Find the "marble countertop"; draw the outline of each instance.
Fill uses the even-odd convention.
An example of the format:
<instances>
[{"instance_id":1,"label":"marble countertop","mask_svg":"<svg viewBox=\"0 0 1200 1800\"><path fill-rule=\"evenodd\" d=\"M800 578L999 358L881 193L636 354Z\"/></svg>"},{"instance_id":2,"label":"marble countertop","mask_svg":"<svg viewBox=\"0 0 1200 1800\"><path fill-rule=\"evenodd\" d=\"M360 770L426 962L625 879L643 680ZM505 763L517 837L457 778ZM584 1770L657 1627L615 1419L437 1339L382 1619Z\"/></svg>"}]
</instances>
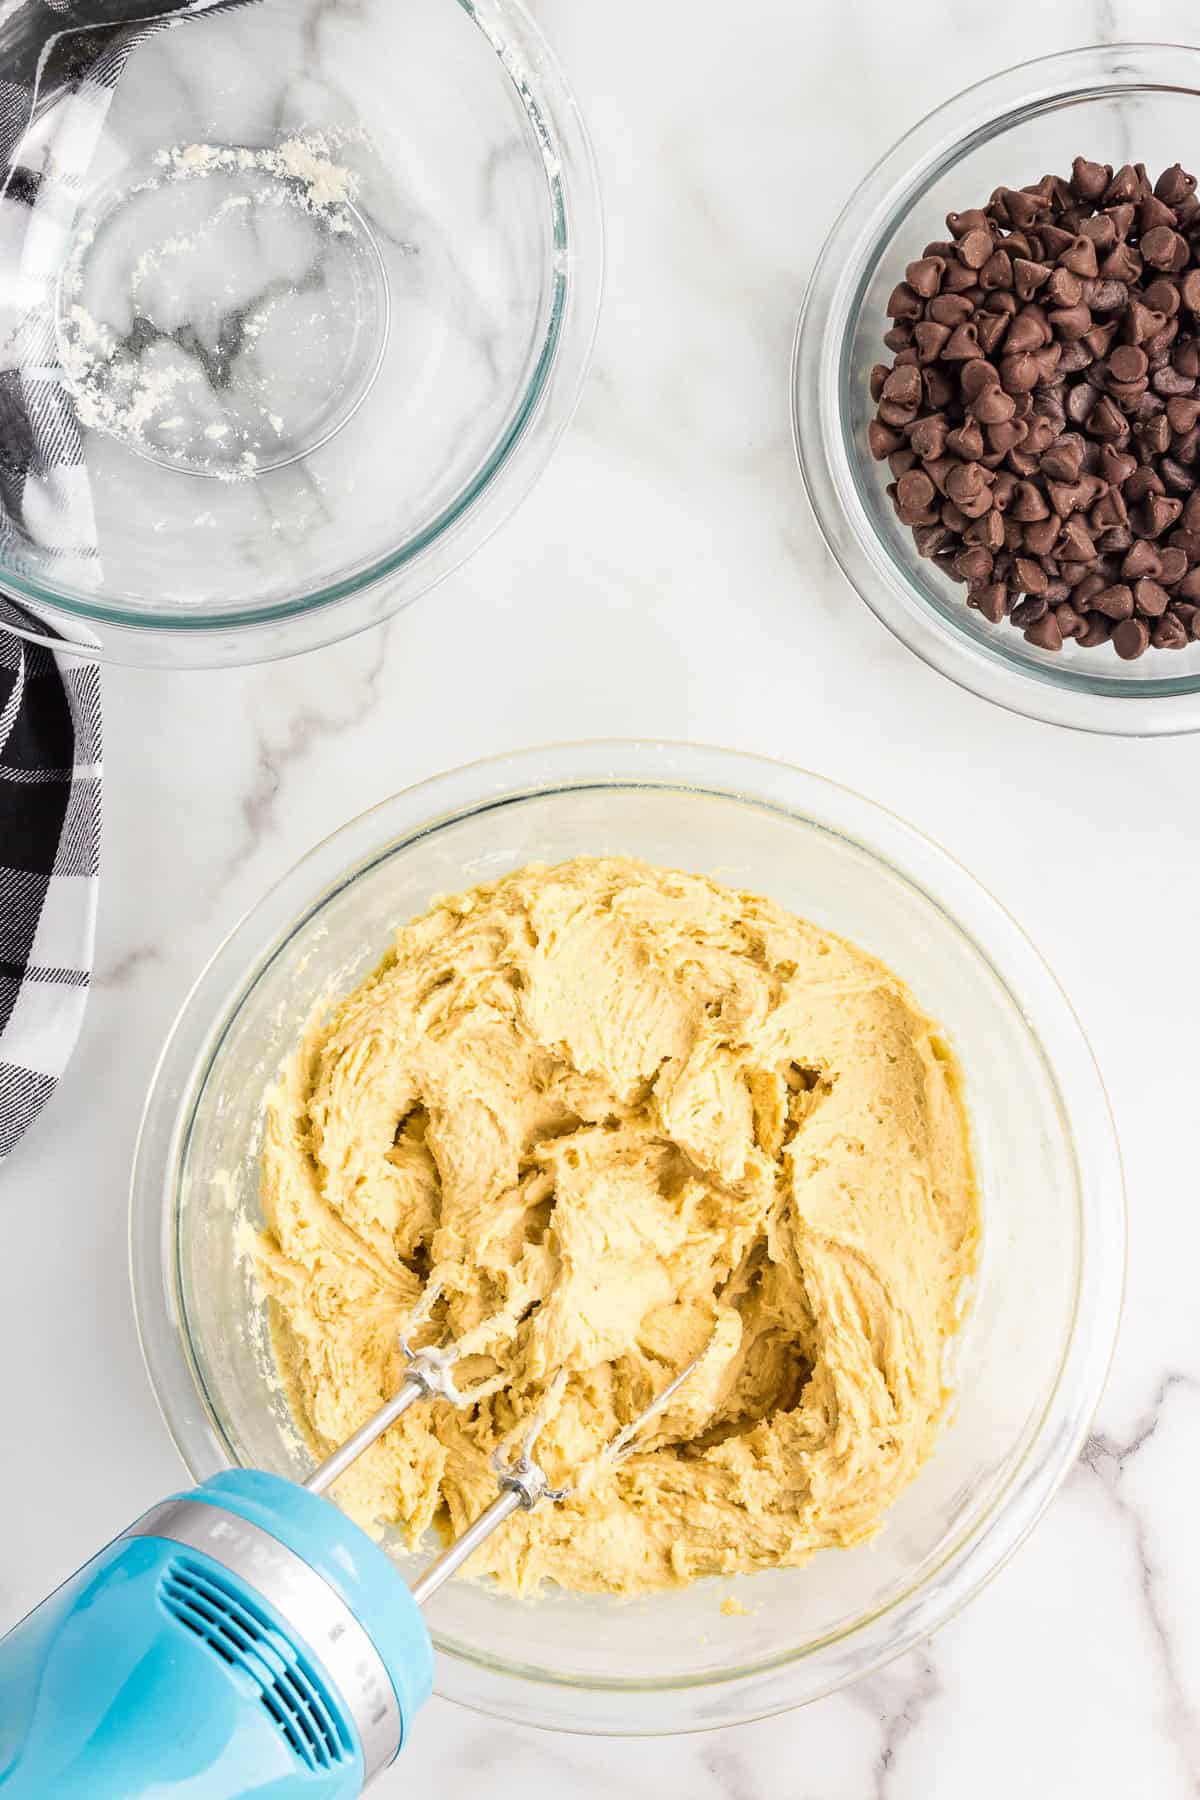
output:
<instances>
[{"instance_id":1,"label":"marble countertop","mask_svg":"<svg viewBox=\"0 0 1200 1800\"><path fill-rule=\"evenodd\" d=\"M58 1097L3 1172L0 1341L7 1479L0 1490L0 1624L11 1621L181 1477L142 1368L127 1291L126 1190L134 1133L158 1046L189 982L229 926L312 842L379 798L450 765L525 743L593 735L646 735L714 741L798 762L863 790L945 844L1015 913L1074 999L1110 1088L1128 1171L1131 1252L1124 1323L1110 1382L1084 1455L1026 1547L939 1637L853 1689L801 1712L707 1736L643 1741L550 1737L433 1702L379 1794L486 1800L514 1791L724 1800L1003 1800L1021 1788L1056 1799L1181 1800L1200 1791L1200 1553L1191 1498L1200 1480L1200 1352L1194 1271L1200 1260L1200 1108L1196 1106L1200 738L1145 743L1076 736L992 709L924 667L879 627L830 562L808 511L789 447L786 372L794 318L812 257L848 189L904 128L951 92L1033 51L1131 37L1186 40L1196 21L1190 0L1008 0L918 0L894 12L862 0L761 0L755 7L540 0L536 8L578 92L599 156L608 227L608 283L595 361L577 418L533 497L469 565L405 615L347 645L282 664L219 675L106 671L106 821L98 971L82 1041Z\"/></svg>"}]
</instances>

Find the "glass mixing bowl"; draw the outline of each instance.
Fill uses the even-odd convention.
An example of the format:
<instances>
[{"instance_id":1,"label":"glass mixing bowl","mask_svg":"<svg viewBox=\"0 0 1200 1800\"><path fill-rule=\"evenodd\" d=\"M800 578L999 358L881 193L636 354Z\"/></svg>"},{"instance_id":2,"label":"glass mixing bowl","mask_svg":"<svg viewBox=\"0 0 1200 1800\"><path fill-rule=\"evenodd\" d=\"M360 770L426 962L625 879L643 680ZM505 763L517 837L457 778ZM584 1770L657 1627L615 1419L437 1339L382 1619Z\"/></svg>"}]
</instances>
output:
<instances>
[{"instance_id":1,"label":"glass mixing bowl","mask_svg":"<svg viewBox=\"0 0 1200 1800\"><path fill-rule=\"evenodd\" d=\"M601 288L602 232L594 166L580 115L546 43L516 0L373 0L314 12L310 0L252 0L252 4L175 14L173 28L136 37L105 106L97 84L45 83L32 124L0 179L18 199L0 199L6 278L0 285L0 333L27 400L0 384L0 584L69 642L121 661L162 665L242 663L307 649L349 635L396 611L464 559L528 491L572 412L591 351ZM28 58L18 15L0 25L0 81ZM47 62L52 71L88 33L72 30ZM53 408L34 417L48 374ZM152 0L128 0L131 13L159 10Z\"/></svg>"},{"instance_id":2,"label":"glass mixing bowl","mask_svg":"<svg viewBox=\"0 0 1200 1800\"><path fill-rule=\"evenodd\" d=\"M132 1264L137 1313L151 1378L173 1437L194 1477L242 1463L301 1477L309 1467L265 1351L265 1320L235 1246L235 1215L258 1219L257 1170L263 1092L315 1005L346 991L375 965L398 925L441 893L489 880L532 861L617 852L701 872L767 895L863 944L894 967L947 1030L965 1071L985 1213L984 1250L972 1307L956 1344L953 1405L932 1458L893 1508L873 1544L822 1553L802 1568L713 1581L635 1601L560 1593L522 1602L459 1578L430 1605L441 1694L515 1720L584 1731L661 1732L724 1724L805 1703L865 1672L934 1630L998 1568L1032 1524L1075 1459L1103 1385L1118 1319L1124 1256L1123 1182L1111 1118L1097 1070L1068 1002L1020 929L959 865L898 819L817 775L721 750L651 743L598 743L530 751L459 770L394 797L332 835L272 889L219 950L181 1010L152 1084L132 1177ZM402 1567L414 1572L419 1561L392 1543ZM747 1610L739 1617L719 1610L731 1595Z\"/></svg>"},{"instance_id":3,"label":"glass mixing bowl","mask_svg":"<svg viewBox=\"0 0 1200 1800\"><path fill-rule=\"evenodd\" d=\"M1153 650L1127 664L1110 648L1082 650L1072 642L1059 654L1038 650L1008 623L991 626L965 604L964 591L920 557L886 497L887 464L875 464L867 449L870 366L887 356L881 339L890 322L883 311L892 288L927 242L945 237L946 212L984 204L997 185L1021 186L1049 172L1068 174L1076 154L1115 165L1139 159L1156 173L1178 160L1195 171L1200 127L1200 49L1166 45L1118 45L1087 48L1026 63L968 89L929 115L895 146L861 183L835 225L816 265L799 319L792 364L793 435L802 475L822 533L848 579L882 622L925 661L961 685L1018 713L1091 731L1137 735L1169 734L1200 729L1200 641L1179 651Z\"/></svg>"}]
</instances>

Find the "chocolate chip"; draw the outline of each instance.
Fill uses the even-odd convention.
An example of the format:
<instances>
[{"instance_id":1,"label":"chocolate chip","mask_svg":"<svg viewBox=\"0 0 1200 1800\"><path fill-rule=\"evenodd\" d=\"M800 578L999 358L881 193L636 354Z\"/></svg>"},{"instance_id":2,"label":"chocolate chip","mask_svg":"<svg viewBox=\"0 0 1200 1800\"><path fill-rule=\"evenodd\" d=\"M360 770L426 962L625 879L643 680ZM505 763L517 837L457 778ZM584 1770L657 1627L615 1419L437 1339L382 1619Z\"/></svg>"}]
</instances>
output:
<instances>
[{"instance_id":1,"label":"chocolate chip","mask_svg":"<svg viewBox=\"0 0 1200 1800\"><path fill-rule=\"evenodd\" d=\"M1180 649L1186 647L1189 639L1188 629L1179 618L1167 612L1156 624L1152 633L1151 642L1156 649Z\"/></svg>"},{"instance_id":2,"label":"chocolate chip","mask_svg":"<svg viewBox=\"0 0 1200 1800\"><path fill-rule=\"evenodd\" d=\"M993 253L994 243L991 233L985 223L967 230L959 239L957 245L957 252L961 261L967 268L978 271L983 267Z\"/></svg>"},{"instance_id":3,"label":"chocolate chip","mask_svg":"<svg viewBox=\"0 0 1200 1800\"><path fill-rule=\"evenodd\" d=\"M925 299L929 299L937 294L947 264L944 258L935 255L924 257L908 265L905 272L905 282L916 294Z\"/></svg>"},{"instance_id":4,"label":"chocolate chip","mask_svg":"<svg viewBox=\"0 0 1200 1800\"><path fill-rule=\"evenodd\" d=\"M985 290L1011 288L1014 282L1013 262L1005 250L994 249L979 271L979 283Z\"/></svg>"},{"instance_id":5,"label":"chocolate chip","mask_svg":"<svg viewBox=\"0 0 1200 1800\"><path fill-rule=\"evenodd\" d=\"M1150 308L1162 313L1168 321L1178 313L1181 303L1178 282L1166 276L1156 276L1143 288L1142 295L1146 305Z\"/></svg>"},{"instance_id":6,"label":"chocolate chip","mask_svg":"<svg viewBox=\"0 0 1200 1800\"><path fill-rule=\"evenodd\" d=\"M970 403L969 412L983 424L994 424L1013 418L1016 409L1013 398L998 387L989 387L983 389Z\"/></svg>"},{"instance_id":7,"label":"chocolate chip","mask_svg":"<svg viewBox=\"0 0 1200 1800\"><path fill-rule=\"evenodd\" d=\"M1093 528L1098 531L1126 525L1128 518L1126 503L1119 488L1109 487L1096 500L1089 511L1089 522Z\"/></svg>"},{"instance_id":8,"label":"chocolate chip","mask_svg":"<svg viewBox=\"0 0 1200 1800\"><path fill-rule=\"evenodd\" d=\"M1123 344L1114 349L1109 356L1107 366L1110 376L1118 382L1127 384L1136 382L1147 377L1148 359L1144 350L1135 345Z\"/></svg>"},{"instance_id":9,"label":"chocolate chip","mask_svg":"<svg viewBox=\"0 0 1200 1800\"><path fill-rule=\"evenodd\" d=\"M1013 258L1011 264L1011 284L1019 300L1028 302L1041 287L1050 281L1053 272L1050 265L1019 256Z\"/></svg>"},{"instance_id":10,"label":"chocolate chip","mask_svg":"<svg viewBox=\"0 0 1200 1800\"><path fill-rule=\"evenodd\" d=\"M1127 305L1129 294L1129 287L1124 281L1103 279L1096 282L1087 298L1093 312L1106 314L1119 311Z\"/></svg>"},{"instance_id":11,"label":"chocolate chip","mask_svg":"<svg viewBox=\"0 0 1200 1800\"><path fill-rule=\"evenodd\" d=\"M1095 203L1104 196L1112 175L1111 168L1078 156L1073 161L1070 182L1071 192L1081 200Z\"/></svg>"},{"instance_id":12,"label":"chocolate chip","mask_svg":"<svg viewBox=\"0 0 1200 1800\"><path fill-rule=\"evenodd\" d=\"M975 545L964 549L955 557L955 569L970 582L986 583L992 572L994 559L991 552L984 547ZM1167 598L1164 591L1164 606Z\"/></svg>"},{"instance_id":13,"label":"chocolate chip","mask_svg":"<svg viewBox=\"0 0 1200 1800\"><path fill-rule=\"evenodd\" d=\"M1155 370L1151 379L1151 384L1155 392L1166 399L1191 395L1195 388L1195 381L1182 373L1168 363Z\"/></svg>"},{"instance_id":14,"label":"chocolate chip","mask_svg":"<svg viewBox=\"0 0 1200 1800\"><path fill-rule=\"evenodd\" d=\"M1139 234L1143 235L1156 227L1164 226L1174 230L1178 221L1175 210L1159 197L1153 195L1142 200L1137 212Z\"/></svg>"},{"instance_id":15,"label":"chocolate chip","mask_svg":"<svg viewBox=\"0 0 1200 1800\"><path fill-rule=\"evenodd\" d=\"M919 403L921 392L920 377L916 369L911 366L898 366L885 380L882 391L883 399L904 405Z\"/></svg>"},{"instance_id":16,"label":"chocolate chip","mask_svg":"<svg viewBox=\"0 0 1200 1800\"><path fill-rule=\"evenodd\" d=\"M1073 273L1084 278L1096 277L1098 270L1098 265L1095 245L1090 238L1078 234L1067 247L1060 252L1057 259L1059 263Z\"/></svg>"},{"instance_id":17,"label":"chocolate chip","mask_svg":"<svg viewBox=\"0 0 1200 1800\"><path fill-rule=\"evenodd\" d=\"M1102 615L1094 612L1087 612L1083 614L1084 628L1077 640L1081 648L1096 648L1108 642L1112 629L1111 622Z\"/></svg>"},{"instance_id":18,"label":"chocolate chip","mask_svg":"<svg viewBox=\"0 0 1200 1800\"><path fill-rule=\"evenodd\" d=\"M1051 513L1045 520L1031 522L1022 526L1013 523L1012 529L1020 531L1020 547L1038 557L1049 558L1055 550L1060 531L1058 516Z\"/></svg>"},{"instance_id":19,"label":"chocolate chip","mask_svg":"<svg viewBox=\"0 0 1200 1800\"><path fill-rule=\"evenodd\" d=\"M1092 387L1085 382L1081 382L1070 389L1067 393L1065 407L1066 415L1075 425L1086 425L1101 397L1098 389Z\"/></svg>"},{"instance_id":20,"label":"chocolate chip","mask_svg":"<svg viewBox=\"0 0 1200 1800\"><path fill-rule=\"evenodd\" d=\"M1172 492L1179 494L1189 494L1197 487L1197 476L1189 469L1169 455L1164 455L1159 464L1160 473L1165 484Z\"/></svg>"},{"instance_id":21,"label":"chocolate chip","mask_svg":"<svg viewBox=\"0 0 1200 1800\"><path fill-rule=\"evenodd\" d=\"M1166 415L1171 432L1182 435L1190 431L1200 420L1200 400L1180 395L1176 395L1167 400Z\"/></svg>"},{"instance_id":22,"label":"chocolate chip","mask_svg":"<svg viewBox=\"0 0 1200 1800\"><path fill-rule=\"evenodd\" d=\"M1188 247L1185 240L1168 226L1157 226L1142 236L1140 241L1141 255L1146 263L1157 269L1169 269L1175 266L1176 259L1180 246L1186 259Z\"/></svg>"},{"instance_id":23,"label":"chocolate chip","mask_svg":"<svg viewBox=\"0 0 1200 1800\"><path fill-rule=\"evenodd\" d=\"M914 338L919 360L923 363L932 362L936 360L951 335L950 327L928 320L923 320L914 326Z\"/></svg>"},{"instance_id":24,"label":"chocolate chip","mask_svg":"<svg viewBox=\"0 0 1200 1800\"><path fill-rule=\"evenodd\" d=\"M1121 412L1112 399L1107 396L1101 396L1086 416L1087 429L1093 436L1103 438L1119 438L1127 429ZM1093 391L1085 388L1079 391L1089 395Z\"/></svg>"},{"instance_id":25,"label":"chocolate chip","mask_svg":"<svg viewBox=\"0 0 1200 1800\"><path fill-rule=\"evenodd\" d=\"M1188 557L1189 563L1200 563L1200 533L1177 528L1170 533L1168 541L1169 547L1182 549Z\"/></svg>"},{"instance_id":26,"label":"chocolate chip","mask_svg":"<svg viewBox=\"0 0 1200 1800\"><path fill-rule=\"evenodd\" d=\"M1014 573L1019 588L1029 596L1038 597L1043 596L1048 585L1048 576L1041 562L1033 557L1017 556L1014 560Z\"/></svg>"},{"instance_id":27,"label":"chocolate chip","mask_svg":"<svg viewBox=\"0 0 1200 1800\"><path fill-rule=\"evenodd\" d=\"M979 546L993 553L1002 549L1005 542L1005 529L1002 514L996 509L995 492L993 488L993 506L977 519L970 521L963 534L965 543L969 546Z\"/></svg>"},{"instance_id":28,"label":"chocolate chip","mask_svg":"<svg viewBox=\"0 0 1200 1800\"><path fill-rule=\"evenodd\" d=\"M966 462L976 462L983 456L985 447L982 428L976 419L968 418L962 425L948 432L946 438L946 449Z\"/></svg>"},{"instance_id":29,"label":"chocolate chip","mask_svg":"<svg viewBox=\"0 0 1200 1800\"><path fill-rule=\"evenodd\" d=\"M959 295L942 293L930 302L927 309L927 317L940 324L944 324L952 329L971 317L973 310L972 303Z\"/></svg>"},{"instance_id":30,"label":"chocolate chip","mask_svg":"<svg viewBox=\"0 0 1200 1800\"><path fill-rule=\"evenodd\" d=\"M1138 535L1148 538L1157 538L1177 520L1182 509L1182 501L1175 497L1151 494L1139 509L1136 516L1131 515L1134 528Z\"/></svg>"},{"instance_id":31,"label":"chocolate chip","mask_svg":"<svg viewBox=\"0 0 1200 1800\"><path fill-rule=\"evenodd\" d=\"M922 512L932 504L936 491L934 484L924 470L914 469L901 477L897 485L900 504L907 510L913 512Z\"/></svg>"},{"instance_id":32,"label":"chocolate chip","mask_svg":"<svg viewBox=\"0 0 1200 1800\"><path fill-rule=\"evenodd\" d=\"M1047 341L1043 325L1044 316L1030 304L1015 316L1008 328L1005 338L1005 350L1010 354L1038 350Z\"/></svg>"},{"instance_id":33,"label":"chocolate chip","mask_svg":"<svg viewBox=\"0 0 1200 1800\"><path fill-rule=\"evenodd\" d=\"M924 557L933 557L951 540L951 534L947 528L939 522L931 525L913 527L913 537L918 553Z\"/></svg>"},{"instance_id":34,"label":"chocolate chip","mask_svg":"<svg viewBox=\"0 0 1200 1800\"><path fill-rule=\"evenodd\" d=\"M1161 558L1156 546L1141 540L1131 546L1121 565L1121 574L1124 579L1131 582L1143 577L1156 577L1161 571Z\"/></svg>"},{"instance_id":35,"label":"chocolate chip","mask_svg":"<svg viewBox=\"0 0 1200 1800\"><path fill-rule=\"evenodd\" d=\"M991 356L1006 336L1008 321L1006 316L989 313L981 313L976 316L976 327L980 349L985 357Z\"/></svg>"},{"instance_id":36,"label":"chocolate chip","mask_svg":"<svg viewBox=\"0 0 1200 1800\"><path fill-rule=\"evenodd\" d=\"M1182 550L1174 546L1165 546L1159 552L1159 568L1156 577L1162 585L1171 589L1184 578L1188 570L1188 559Z\"/></svg>"},{"instance_id":37,"label":"chocolate chip","mask_svg":"<svg viewBox=\"0 0 1200 1800\"><path fill-rule=\"evenodd\" d=\"M1087 526L1078 516L1073 515L1064 521L1055 546L1058 558L1064 562L1090 564L1095 558L1097 553L1095 543Z\"/></svg>"},{"instance_id":38,"label":"chocolate chip","mask_svg":"<svg viewBox=\"0 0 1200 1800\"><path fill-rule=\"evenodd\" d=\"M1078 221L1078 234L1089 238L1099 254L1113 248L1118 238L1126 235L1132 218L1132 208L1129 221L1124 220L1125 208L1118 207Z\"/></svg>"},{"instance_id":39,"label":"chocolate chip","mask_svg":"<svg viewBox=\"0 0 1200 1800\"><path fill-rule=\"evenodd\" d=\"M1035 521L1047 518L1051 512L1045 498L1037 485L1032 480L1022 480L1018 482L1008 509L1012 518L1023 523Z\"/></svg>"},{"instance_id":40,"label":"chocolate chip","mask_svg":"<svg viewBox=\"0 0 1200 1800\"><path fill-rule=\"evenodd\" d=\"M1082 467L1082 445L1078 440L1068 441L1064 438L1046 450L1041 459L1041 466L1046 475L1055 480L1073 482L1078 478Z\"/></svg>"},{"instance_id":41,"label":"chocolate chip","mask_svg":"<svg viewBox=\"0 0 1200 1800\"><path fill-rule=\"evenodd\" d=\"M997 624L1005 615L1007 604L1007 591L1003 583L988 583L973 591L968 597L969 603L978 609L990 623Z\"/></svg>"},{"instance_id":42,"label":"chocolate chip","mask_svg":"<svg viewBox=\"0 0 1200 1800\"><path fill-rule=\"evenodd\" d=\"M1028 425L1023 421L1015 419L987 425L986 430L988 443L992 451L999 456L1003 456L1025 442L1028 436Z\"/></svg>"},{"instance_id":43,"label":"chocolate chip","mask_svg":"<svg viewBox=\"0 0 1200 1800\"><path fill-rule=\"evenodd\" d=\"M1132 617L1123 620L1115 626L1112 635L1112 642L1118 656L1125 660L1134 660L1143 654L1150 642L1150 628L1143 619Z\"/></svg>"},{"instance_id":44,"label":"chocolate chip","mask_svg":"<svg viewBox=\"0 0 1200 1800\"><path fill-rule=\"evenodd\" d=\"M1133 591L1135 606L1140 613L1151 618L1159 618L1166 611L1169 599L1166 589L1150 577L1144 577L1136 583Z\"/></svg>"},{"instance_id":45,"label":"chocolate chip","mask_svg":"<svg viewBox=\"0 0 1200 1800\"><path fill-rule=\"evenodd\" d=\"M922 306L920 297L908 283L902 281L894 288L885 308L889 317L898 320L919 319L922 315Z\"/></svg>"},{"instance_id":46,"label":"chocolate chip","mask_svg":"<svg viewBox=\"0 0 1200 1800\"><path fill-rule=\"evenodd\" d=\"M1073 512L1084 508L1090 496L1090 489L1083 482L1069 483L1051 481L1046 482L1046 491L1052 510L1061 517L1065 518Z\"/></svg>"},{"instance_id":47,"label":"chocolate chip","mask_svg":"<svg viewBox=\"0 0 1200 1800\"><path fill-rule=\"evenodd\" d=\"M915 453L924 460L935 459L944 455L948 428L945 414L935 413L918 419L909 428L908 442Z\"/></svg>"},{"instance_id":48,"label":"chocolate chip","mask_svg":"<svg viewBox=\"0 0 1200 1800\"><path fill-rule=\"evenodd\" d=\"M999 364L1001 386L1007 393L1015 395L1031 391L1042 376L1042 368L1038 359L1045 351L1035 354L1027 351L1004 356Z\"/></svg>"},{"instance_id":49,"label":"chocolate chip","mask_svg":"<svg viewBox=\"0 0 1200 1800\"><path fill-rule=\"evenodd\" d=\"M1103 195L1104 206L1110 206L1118 202L1135 201L1141 197L1141 185L1133 165L1126 164L1121 167L1110 181Z\"/></svg>"},{"instance_id":50,"label":"chocolate chip","mask_svg":"<svg viewBox=\"0 0 1200 1800\"><path fill-rule=\"evenodd\" d=\"M1125 583L1110 585L1091 597L1090 605L1093 610L1100 612L1112 620L1122 620L1132 616L1135 609L1133 589Z\"/></svg>"},{"instance_id":51,"label":"chocolate chip","mask_svg":"<svg viewBox=\"0 0 1200 1800\"><path fill-rule=\"evenodd\" d=\"M1067 343L1082 338L1092 325L1092 314L1088 305L1081 301L1073 307L1053 309L1049 314L1050 325L1059 338Z\"/></svg>"},{"instance_id":52,"label":"chocolate chip","mask_svg":"<svg viewBox=\"0 0 1200 1800\"><path fill-rule=\"evenodd\" d=\"M1044 650L1055 652L1060 651L1063 645L1063 634L1055 613L1048 611L1044 616L1027 627L1024 633L1026 641Z\"/></svg>"},{"instance_id":53,"label":"chocolate chip","mask_svg":"<svg viewBox=\"0 0 1200 1800\"><path fill-rule=\"evenodd\" d=\"M1054 615L1063 639L1076 638L1080 637L1086 629L1085 618L1066 600L1054 606Z\"/></svg>"},{"instance_id":54,"label":"chocolate chip","mask_svg":"<svg viewBox=\"0 0 1200 1800\"><path fill-rule=\"evenodd\" d=\"M942 353L945 361L966 361L980 358L981 350L976 323L972 320L956 327L946 343Z\"/></svg>"},{"instance_id":55,"label":"chocolate chip","mask_svg":"<svg viewBox=\"0 0 1200 1800\"><path fill-rule=\"evenodd\" d=\"M1185 201L1196 191L1196 177L1185 171L1177 162L1162 173L1154 187L1154 194L1161 200L1174 207Z\"/></svg>"}]
</instances>

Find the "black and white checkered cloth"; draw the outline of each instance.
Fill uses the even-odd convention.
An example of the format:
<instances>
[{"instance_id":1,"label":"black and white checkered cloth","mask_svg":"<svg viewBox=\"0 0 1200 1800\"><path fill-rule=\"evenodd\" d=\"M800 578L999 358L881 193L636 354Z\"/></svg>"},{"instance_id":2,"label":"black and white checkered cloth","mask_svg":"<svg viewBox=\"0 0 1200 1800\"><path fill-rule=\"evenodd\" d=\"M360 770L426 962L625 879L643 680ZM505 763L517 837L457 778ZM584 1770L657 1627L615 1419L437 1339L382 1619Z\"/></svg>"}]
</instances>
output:
<instances>
[{"instance_id":1,"label":"black and white checkered cloth","mask_svg":"<svg viewBox=\"0 0 1200 1800\"><path fill-rule=\"evenodd\" d=\"M95 523L80 431L63 381L55 341L53 296L89 168L118 81L132 51L146 36L200 13L218 11L254 0L0 0L0 1160L8 1154L54 1089L78 1037L89 983L96 913L101 787L100 681L98 664L24 640L23 631L54 640L54 630L4 590L4 573L54 575L76 587L93 585L99 574Z\"/></svg>"},{"instance_id":2,"label":"black and white checkered cloth","mask_svg":"<svg viewBox=\"0 0 1200 1800\"><path fill-rule=\"evenodd\" d=\"M18 623L35 630L35 621L0 594L0 1160L8 1154L49 1097L72 1052L81 1026L90 975L97 899L101 790L101 718L99 665L68 658L21 639L3 627Z\"/></svg>"}]
</instances>

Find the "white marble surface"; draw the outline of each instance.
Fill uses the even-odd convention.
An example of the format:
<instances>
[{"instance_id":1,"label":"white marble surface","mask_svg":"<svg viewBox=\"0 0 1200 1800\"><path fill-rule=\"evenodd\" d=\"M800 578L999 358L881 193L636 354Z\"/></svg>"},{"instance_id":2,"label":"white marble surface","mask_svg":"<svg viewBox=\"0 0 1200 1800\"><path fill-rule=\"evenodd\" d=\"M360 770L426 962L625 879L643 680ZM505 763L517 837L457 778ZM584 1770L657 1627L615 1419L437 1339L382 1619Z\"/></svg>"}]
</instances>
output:
<instances>
[{"instance_id":1,"label":"white marble surface","mask_svg":"<svg viewBox=\"0 0 1200 1800\"><path fill-rule=\"evenodd\" d=\"M1026 49L1132 36L1185 40L1196 28L1191 0L1007 0L919 0L894 10L863 0L760 0L757 6L541 0L538 9L576 84L599 151L609 230L609 281L595 365L579 414L549 473L521 512L466 569L390 627L307 659L221 676L108 672L105 862L98 974L82 1043L58 1098L3 1173L0 1338L5 1444L0 1502L0 1624L10 1621L181 1476L141 1368L126 1286L126 1185L136 1120L160 1039L192 975L237 915L317 837L392 790L465 759L543 739L643 733L722 742L800 762L863 789L945 843L1018 915L1072 994L1109 1083L1127 1162L1131 1223L1128 1295L1118 1354L1089 1449L1032 1539L982 1596L933 1642L852 1691L801 1712L710 1736L637 1742L557 1738L488 1721L435 1701L380 1794L487 1800L513 1791L727 1800L1006 1800L1016 1790L1061 1799L1181 1800L1200 1791L1200 1550L1191 1496L1200 1480L1200 1376L1197 1056L1200 739L1138 743L1077 737L990 709L925 669L884 633L830 565L809 516L787 443L786 366L793 319L812 255L843 194L900 131L949 92L1012 61Z\"/></svg>"}]
</instances>

